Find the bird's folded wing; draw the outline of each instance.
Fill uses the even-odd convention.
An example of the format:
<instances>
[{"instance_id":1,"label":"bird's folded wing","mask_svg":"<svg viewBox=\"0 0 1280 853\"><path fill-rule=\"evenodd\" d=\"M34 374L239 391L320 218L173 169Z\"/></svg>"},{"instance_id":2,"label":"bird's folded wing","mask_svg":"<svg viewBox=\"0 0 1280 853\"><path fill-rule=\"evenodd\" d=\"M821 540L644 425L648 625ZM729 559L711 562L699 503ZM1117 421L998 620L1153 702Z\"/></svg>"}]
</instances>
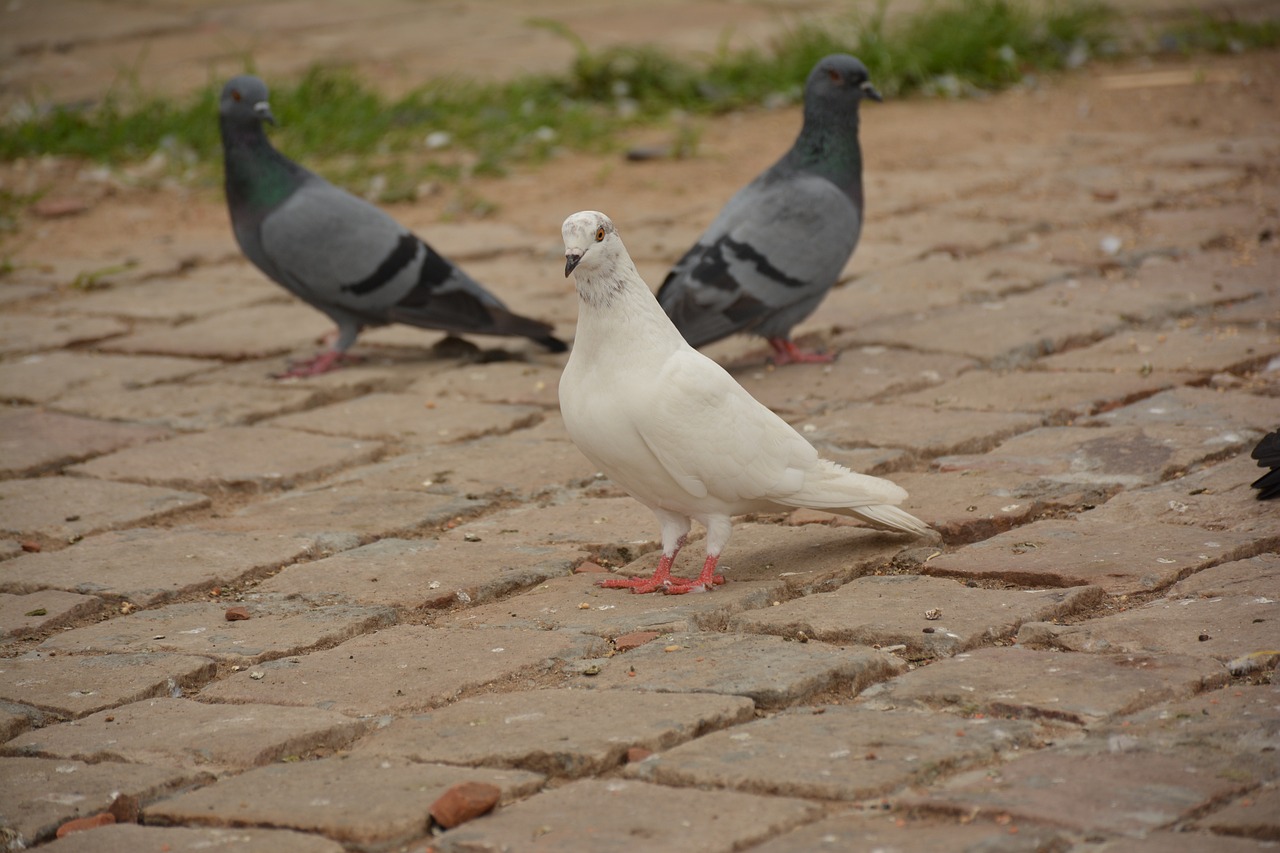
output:
<instances>
[{"instance_id":1,"label":"bird's folded wing","mask_svg":"<svg viewBox=\"0 0 1280 853\"><path fill-rule=\"evenodd\" d=\"M806 472L819 462L818 453L792 427L752 397L717 364L692 350L683 350L668 360L657 384L662 390L636 421L636 429L669 475L694 497L713 497L726 502L770 500L788 496L803 488Z\"/></svg>"},{"instance_id":2,"label":"bird's folded wing","mask_svg":"<svg viewBox=\"0 0 1280 853\"><path fill-rule=\"evenodd\" d=\"M358 310L376 306L385 307L408 287L407 272L422 251L422 244L382 210L314 176L263 221L261 232L264 253L297 293Z\"/></svg>"}]
</instances>

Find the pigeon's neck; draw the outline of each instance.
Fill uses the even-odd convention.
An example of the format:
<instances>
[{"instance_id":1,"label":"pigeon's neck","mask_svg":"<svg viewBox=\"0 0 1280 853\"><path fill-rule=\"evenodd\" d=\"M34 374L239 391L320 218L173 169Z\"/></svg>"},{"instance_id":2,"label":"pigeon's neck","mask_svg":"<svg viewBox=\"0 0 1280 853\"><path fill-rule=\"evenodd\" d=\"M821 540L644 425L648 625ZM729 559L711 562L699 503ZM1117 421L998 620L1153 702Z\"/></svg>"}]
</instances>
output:
<instances>
[{"instance_id":1,"label":"pigeon's neck","mask_svg":"<svg viewBox=\"0 0 1280 853\"><path fill-rule=\"evenodd\" d=\"M664 358L672 351L684 345L684 341L643 281L629 257L624 255L601 263L589 270L579 268L575 273L575 281L579 297L579 321L574 342L574 352L592 361L605 358L610 353L617 353L629 361L643 360L646 354ZM630 342L644 341L644 349L638 352Z\"/></svg>"},{"instance_id":2,"label":"pigeon's neck","mask_svg":"<svg viewBox=\"0 0 1280 853\"><path fill-rule=\"evenodd\" d=\"M221 127L224 151L225 185L228 202L233 206L262 215L273 209L294 191L306 175L305 171L276 150L271 144L260 124L238 125L222 120Z\"/></svg>"},{"instance_id":3,"label":"pigeon's neck","mask_svg":"<svg viewBox=\"0 0 1280 853\"><path fill-rule=\"evenodd\" d=\"M847 194L860 210L863 203L862 170L862 156L858 137L859 123L858 112L834 114L806 109L803 127L795 143L779 164L789 169L819 175L829 180Z\"/></svg>"}]
</instances>

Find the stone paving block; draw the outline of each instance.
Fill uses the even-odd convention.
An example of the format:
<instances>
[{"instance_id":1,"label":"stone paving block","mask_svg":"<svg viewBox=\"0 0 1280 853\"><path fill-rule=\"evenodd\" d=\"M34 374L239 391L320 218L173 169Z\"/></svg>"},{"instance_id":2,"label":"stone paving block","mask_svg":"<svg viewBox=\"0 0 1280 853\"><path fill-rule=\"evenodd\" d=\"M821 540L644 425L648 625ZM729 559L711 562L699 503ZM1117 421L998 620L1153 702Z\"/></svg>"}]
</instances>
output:
<instances>
[{"instance_id":1,"label":"stone paving block","mask_svg":"<svg viewBox=\"0 0 1280 853\"><path fill-rule=\"evenodd\" d=\"M9 849L21 850L30 845L52 840L58 827L66 821L105 811L119 793L135 796L147 802L197 780L196 774L178 769L113 763L90 764L74 761L20 757L7 757L0 760L0 827L14 835L19 844Z\"/></svg>"},{"instance_id":2,"label":"stone paving block","mask_svg":"<svg viewBox=\"0 0 1280 853\"><path fill-rule=\"evenodd\" d=\"M752 853L793 853L797 851L869 851L927 853L1040 853L1056 850L1070 850L1071 834L1055 828L1023 824L1000 825L984 822L908 820L901 815L870 815L859 811L828 818L792 831L752 849Z\"/></svg>"},{"instance_id":3,"label":"stone paving block","mask_svg":"<svg viewBox=\"0 0 1280 853\"><path fill-rule=\"evenodd\" d=\"M1229 679L1221 666L1199 659L1173 655L1118 654L1100 655L1038 651L1014 647L993 647L962 653L905 674L865 691L864 698L871 708L917 706L952 709L966 715L977 713L1063 721L1088 726L1118 715L1130 714L1156 703L1188 696L1224 683Z\"/></svg>"},{"instance_id":4,"label":"stone paving block","mask_svg":"<svg viewBox=\"0 0 1280 853\"><path fill-rule=\"evenodd\" d=\"M238 827L233 829L221 828L146 827L136 824L116 824L87 832L73 833L42 848L50 853L149 853L215 850L221 853L344 853L342 845L326 838L287 830L273 830Z\"/></svg>"},{"instance_id":5,"label":"stone paving block","mask_svg":"<svg viewBox=\"0 0 1280 853\"><path fill-rule=\"evenodd\" d=\"M26 704L66 718L79 718L103 709L159 696L178 695L198 687L214 678L217 668L213 661L203 657L149 653L84 656L56 656L37 651L18 657L0 661L0 700Z\"/></svg>"},{"instance_id":6,"label":"stone paving block","mask_svg":"<svg viewBox=\"0 0 1280 853\"><path fill-rule=\"evenodd\" d=\"M821 415L797 420L792 424L821 450L824 444L849 447L863 446L907 448L927 457L949 454L985 452L1002 440L1041 425L1041 416L1024 413L954 411L889 403L834 405Z\"/></svg>"},{"instance_id":7,"label":"stone paving block","mask_svg":"<svg viewBox=\"0 0 1280 853\"><path fill-rule=\"evenodd\" d=\"M566 574L590 555L571 546L525 546L449 540L407 540L389 538L327 558L288 567L256 587L258 592L312 595L334 595L353 602L394 606L409 609L443 608L454 604L487 602Z\"/></svg>"},{"instance_id":8,"label":"stone paving block","mask_svg":"<svg viewBox=\"0 0 1280 853\"><path fill-rule=\"evenodd\" d=\"M641 849L660 850L672 853L730 853L787 830L820 814L820 806L800 800L720 791L680 790L634 781L612 780L583 780L549 791L501 810L483 820L467 823L433 840L433 846L442 853L485 850L555 851L559 853L619 853ZM679 820L655 820L654 815L680 815Z\"/></svg>"},{"instance_id":9,"label":"stone paving block","mask_svg":"<svg viewBox=\"0 0 1280 853\"><path fill-rule=\"evenodd\" d=\"M1039 364L1053 370L1105 371L1116 375L1129 376L1156 371L1178 371L1201 375L1226 371L1242 373L1264 362L1280 350L1280 341L1274 333L1235 327L1205 328L1174 326L1160 330L1133 330L1122 332L1090 346L1044 358Z\"/></svg>"},{"instance_id":10,"label":"stone paving block","mask_svg":"<svg viewBox=\"0 0 1280 853\"><path fill-rule=\"evenodd\" d=\"M902 654L910 659L946 656L972 648L992 639L1012 636L1024 622L1041 622L1079 614L1100 602L1104 595L1098 587L1039 590L994 590L968 587L955 581L910 575L860 577L832 592L820 593L732 616L729 630L772 634L790 638L805 637L831 643L906 647ZM942 616L932 621L925 615L936 609Z\"/></svg>"},{"instance_id":11,"label":"stone paving block","mask_svg":"<svg viewBox=\"0 0 1280 853\"><path fill-rule=\"evenodd\" d=\"M906 349L867 345L851 347L840 352L833 364L807 366L797 372L767 364L731 368L730 372L754 397L776 412L797 413L816 412L829 405L854 400L878 399L936 385L974 366L973 360L955 356L924 353Z\"/></svg>"},{"instance_id":12,"label":"stone paving block","mask_svg":"<svg viewBox=\"0 0 1280 853\"><path fill-rule=\"evenodd\" d=\"M993 451L982 454L948 456L936 460L935 465L942 471L1008 472L1046 479L1053 482L1110 489L1154 484L1187 470L1194 465L1234 454L1255 444L1261 433L1220 429L1212 436L1195 427L1164 424L1144 425L1125 425L1104 429L1082 426L1041 427L1010 438Z\"/></svg>"},{"instance_id":13,"label":"stone paving block","mask_svg":"<svg viewBox=\"0 0 1280 853\"><path fill-rule=\"evenodd\" d=\"M207 508L210 504L210 499L202 494L134 484L60 476L5 481L0 483L0 503L3 509L0 531L17 536L37 535L59 540L74 542L93 533L148 523L182 511Z\"/></svg>"},{"instance_id":14,"label":"stone paving block","mask_svg":"<svg viewBox=\"0 0 1280 853\"><path fill-rule=\"evenodd\" d=\"M1168 524L1156 524L1136 528L1128 524L1089 519L1088 514L1072 519L1048 519L1035 522L933 559L922 567L922 573L936 576L996 580L1016 585L1033 587L1095 585L1114 595L1159 590L1188 575L1218 563L1246 558L1268 549L1270 540L1260 539L1253 533L1222 530L1210 531Z\"/></svg>"},{"instance_id":15,"label":"stone paving block","mask_svg":"<svg viewBox=\"0 0 1280 853\"><path fill-rule=\"evenodd\" d=\"M71 345L100 341L126 333L129 327L119 320L112 318L95 318L87 320L80 318L52 317L27 313L20 314L8 313L0 317L0 355L9 355L57 349Z\"/></svg>"},{"instance_id":16,"label":"stone paving block","mask_svg":"<svg viewBox=\"0 0 1280 853\"><path fill-rule=\"evenodd\" d=\"M1205 657L1225 664L1236 657L1276 645L1277 625L1280 621L1280 601L1265 596L1237 595L1208 598L1174 598L1170 595L1122 612L1071 625L1054 625L1042 621L1025 623L1017 635L1020 644L1083 652L1170 653L1191 657ZM1280 590L1280 585L1273 579L1272 590Z\"/></svg>"},{"instance_id":17,"label":"stone paving block","mask_svg":"<svg viewBox=\"0 0 1280 853\"><path fill-rule=\"evenodd\" d=\"M1219 834L1242 837L1273 842L1280 841L1280 789L1274 784L1269 784L1238 799L1198 821L1196 825Z\"/></svg>"},{"instance_id":18,"label":"stone paving block","mask_svg":"<svg viewBox=\"0 0 1280 853\"><path fill-rule=\"evenodd\" d=\"M302 597L265 595L247 595L239 599L175 604L134 613L54 635L39 646L42 650L73 654L90 653L166 652L200 655L231 664L246 665L336 644L354 636L393 624L397 616L392 608L343 603L313 603ZM249 620L227 621L224 614L229 606L244 606L250 614Z\"/></svg>"},{"instance_id":19,"label":"stone paving block","mask_svg":"<svg viewBox=\"0 0 1280 853\"><path fill-rule=\"evenodd\" d=\"M251 577L260 576L309 554L316 545L310 538L275 534L238 534L186 527L173 529L139 528L98 534L62 550L28 554L0 563L0 590L21 593L50 588L95 595L124 598L138 605L151 605L178 596Z\"/></svg>"},{"instance_id":20,"label":"stone paving block","mask_svg":"<svg viewBox=\"0 0 1280 853\"><path fill-rule=\"evenodd\" d=\"M175 323L188 322L234 309L238 311L267 303L287 304L289 297L244 261L199 265L183 271L180 276L170 276L76 294L78 298L59 304L59 310L74 314L103 315L144 320L165 320Z\"/></svg>"},{"instance_id":21,"label":"stone paving block","mask_svg":"<svg viewBox=\"0 0 1280 853\"><path fill-rule=\"evenodd\" d=\"M318 397L314 391L300 387L280 386L269 388L204 381L196 394L189 385L159 384L137 389L72 390L50 405L56 410L105 419L162 425L181 431L207 430L222 427L246 425L265 418L304 408Z\"/></svg>"},{"instance_id":22,"label":"stone paving block","mask_svg":"<svg viewBox=\"0 0 1280 853\"><path fill-rule=\"evenodd\" d=\"M727 727L751 721L755 707L749 699L705 694L637 694L631 691L600 691L557 688L472 697L425 714L399 718L364 739L353 749L357 755L401 756L420 762L519 768L553 777L575 778L609 772L623 763L630 747L639 747L654 751L663 750Z\"/></svg>"},{"instance_id":23,"label":"stone paving block","mask_svg":"<svg viewBox=\"0 0 1280 853\"><path fill-rule=\"evenodd\" d=\"M28 732L0 746L0 755L35 756L121 766L115 762L195 769L216 773L265 765L290 756L301 756L320 750L330 751L345 747L365 731L368 723L328 710L256 704L216 705L180 698L153 698L91 714L77 721L56 724Z\"/></svg>"},{"instance_id":24,"label":"stone paving block","mask_svg":"<svg viewBox=\"0 0 1280 853\"><path fill-rule=\"evenodd\" d=\"M909 783L977 764L986 764L1003 752L1012 752L1033 742L1034 725L1023 721L997 720L965 720L947 715L902 711L875 711L857 707L823 706L795 710L706 735L627 767L623 775L678 787L728 788L749 793L837 800L860 800L880 796Z\"/></svg>"},{"instance_id":25,"label":"stone paving block","mask_svg":"<svg viewBox=\"0 0 1280 853\"><path fill-rule=\"evenodd\" d=\"M1243 560L1220 564L1192 575L1173 585L1166 593L1170 599L1210 599L1227 596L1247 596L1262 598L1273 596L1280 590L1280 554L1268 553Z\"/></svg>"},{"instance_id":26,"label":"stone paving block","mask_svg":"<svg viewBox=\"0 0 1280 853\"><path fill-rule=\"evenodd\" d=\"M243 507L233 515L210 523L210 528L261 534L269 530L314 537L319 541L342 544L348 539L357 544L382 537L411 535L430 531L463 515L470 515L486 506L485 502L423 492L387 491L356 486L299 489Z\"/></svg>"},{"instance_id":27,"label":"stone paving block","mask_svg":"<svg viewBox=\"0 0 1280 853\"><path fill-rule=\"evenodd\" d=\"M937 317L918 315L883 321L864 331L866 341L965 356L992 363L1014 363L1042 356L1094 341L1115 332L1122 324L1121 319L1090 304L1066 304L1052 285L1036 291L997 298L990 301L966 304L948 311L944 322Z\"/></svg>"},{"instance_id":28,"label":"stone paving block","mask_svg":"<svg viewBox=\"0 0 1280 853\"><path fill-rule=\"evenodd\" d=\"M51 722L41 712L29 706L0 703L0 744L31 728Z\"/></svg>"},{"instance_id":29,"label":"stone paving block","mask_svg":"<svg viewBox=\"0 0 1280 853\"><path fill-rule=\"evenodd\" d=\"M972 370L952 380L923 391L897 398L894 402L946 409L1033 413L1059 421L1089 414L1147 396L1178 383L1186 378L1163 373L1142 374L1137 371L1122 373L1107 373L1061 370L1020 370L1006 371Z\"/></svg>"},{"instance_id":30,"label":"stone paving block","mask_svg":"<svg viewBox=\"0 0 1280 853\"><path fill-rule=\"evenodd\" d=\"M1120 408L1096 415L1095 421L1112 426L1125 425L1148 427L1155 425L1168 425L1197 428L1202 432L1202 441L1223 444L1230 443L1229 433L1254 430L1259 438L1263 433L1271 431L1280 420L1280 399L1269 398L1238 392L1225 392L1209 388L1179 387Z\"/></svg>"},{"instance_id":31,"label":"stone paving block","mask_svg":"<svg viewBox=\"0 0 1280 853\"><path fill-rule=\"evenodd\" d=\"M1090 849L1090 853L1201 853L1211 850L1215 853L1267 853L1275 848L1274 843L1229 837L1203 831L1199 832L1180 829L1147 833L1141 838L1126 836L1109 838Z\"/></svg>"},{"instance_id":32,"label":"stone paving block","mask_svg":"<svg viewBox=\"0 0 1280 853\"><path fill-rule=\"evenodd\" d=\"M430 398L422 394L371 393L354 399L272 419L270 423L274 426L334 436L346 436L368 440L410 441L414 444L449 444L494 434L505 434L534 425L541 419L542 409L538 407L476 402L467 400Z\"/></svg>"},{"instance_id":33,"label":"stone paving block","mask_svg":"<svg viewBox=\"0 0 1280 853\"><path fill-rule=\"evenodd\" d=\"M74 389L78 392L119 392L126 389L144 387L154 383L184 379L217 366L217 362L160 357L115 356L75 351L56 351L34 355L0 364L0 399L38 404L47 403Z\"/></svg>"},{"instance_id":34,"label":"stone paving block","mask_svg":"<svg viewBox=\"0 0 1280 853\"><path fill-rule=\"evenodd\" d=\"M1140 835L1172 825L1247 787L1243 782L1229 778L1229 762L1224 758L1193 760L1191 756L1148 753L1127 753L1107 755L1071 755L1043 749L997 768L963 774L932 793L900 799L899 807L922 811L962 814L977 818L1000 815L1060 826L1080 832L1096 832Z\"/></svg>"},{"instance_id":35,"label":"stone paving block","mask_svg":"<svg viewBox=\"0 0 1280 853\"><path fill-rule=\"evenodd\" d=\"M341 756L312 761L262 767L150 806L145 810L146 823L235 827L254 826L292 829L313 833L365 850L407 841L426 833L431 805L451 785L471 781L497 785L506 801L534 794L541 786L541 776L514 770L473 769L416 763L397 758Z\"/></svg>"},{"instance_id":36,"label":"stone paving block","mask_svg":"<svg viewBox=\"0 0 1280 853\"><path fill-rule=\"evenodd\" d=\"M42 590L20 595L0 593L0 637L23 636L38 633L95 613L105 605L102 599L58 590Z\"/></svg>"},{"instance_id":37,"label":"stone paving block","mask_svg":"<svg viewBox=\"0 0 1280 853\"><path fill-rule=\"evenodd\" d=\"M321 477L343 467L368 462L379 455L383 446L377 442L325 436L263 426L231 427L184 435L166 441L120 451L74 467L72 472L95 477L198 490L226 490L260 492L292 487L307 480Z\"/></svg>"},{"instance_id":38,"label":"stone paving block","mask_svg":"<svg viewBox=\"0 0 1280 853\"><path fill-rule=\"evenodd\" d=\"M436 402L438 408L443 408L456 399L521 406L536 406L544 409L558 410L558 383L564 364L520 361L497 361L488 363L464 364L418 379L404 390L409 395Z\"/></svg>"},{"instance_id":39,"label":"stone paving block","mask_svg":"<svg viewBox=\"0 0 1280 853\"><path fill-rule=\"evenodd\" d=\"M487 514L481 518L468 521L450 531L446 538L463 539L469 535L490 543L528 545L572 545L615 563L624 563L660 547L658 525L653 513L631 497L596 497L570 494L549 505L529 504Z\"/></svg>"},{"instance_id":40,"label":"stone paving block","mask_svg":"<svg viewBox=\"0 0 1280 853\"><path fill-rule=\"evenodd\" d=\"M360 636L335 648L266 663L251 670L238 672L202 690L201 697L212 701L237 703L244 702L307 706L334 710L353 715L373 715L424 709L443 704L464 691L527 672L538 671L556 661L598 656L605 651L605 644L597 638L575 632L508 629L443 630L419 625L401 625Z\"/></svg>"},{"instance_id":41,"label":"stone paving block","mask_svg":"<svg viewBox=\"0 0 1280 853\"><path fill-rule=\"evenodd\" d=\"M1169 307L1178 313L1254 297L1273 290L1275 279L1275 256L1244 257L1230 260L1214 252L1194 252L1177 259L1153 258L1140 264L1132 279L1136 287L1163 295Z\"/></svg>"},{"instance_id":42,"label":"stone paving block","mask_svg":"<svg viewBox=\"0 0 1280 853\"><path fill-rule=\"evenodd\" d=\"M1274 755L1280 747L1280 684L1242 684L1237 682L1219 690L1209 690L1190 697L1156 705L1132 715L1109 721L1095 729L1098 736L1093 751L1144 751L1174 754L1205 748L1233 756L1242 769L1257 769L1260 765L1269 771L1265 775L1274 777Z\"/></svg>"},{"instance_id":43,"label":"stone paving block","mask_svg":"<svg viewBox=\"0 0 1280 853\"><path fill-rule=\"evenodd\" d=\"M316 340L331 331L333 325L322 315L299 301L279 304L267 304L235 309L166 328L150 327L98 345L98 349L109 352L164 355L198 358L216 358L234 361L267 357L297 350L302 351L317 348Z\"/></svg>"},{"instance_id":44,"label":"stone paving block","mask_svg":"<svg viewBox=\"0 0 1280 853\"><path fill-rule=\"evenodd\" d=\"M52 470L84 459L166 437L170 431L160 427L132 424L111 423L28 408L14 407L0 411L0 477L28 476Z\"/></svg>"},{"instance_id":45,"label":"stone paving block","mask_svg":"<svg viewBox=\"0 0 1280 853\"><path fill-rule=\"evenodd\" d=\"M931 470L923 472L894 472L889 475L891 480L909 492L908 503L911 513L939 532L947 543L953 545L985 539L1029 522L1050 511L1076 508L1093 496L1094 488L1050 482L1009 470L989 471L946 471Z\"/></svg>"},{"instance_id":46,"label":"stone paving block","mask_svg":"<svg viewBox=\"0 0 1280 853\"><path fill-rule=\"evenodd\" d=\"M854 695L872 682L884 680L903 668L901 660L866 647L836 647L819 643L796 644L773 636L708 633L672 633L608 661L602 672L584 685L596 688L623 688L664 693L712 693L747 696L761 707L779 707L799 702L820 691L847 686Z\"/></svg>"}]
</instances>

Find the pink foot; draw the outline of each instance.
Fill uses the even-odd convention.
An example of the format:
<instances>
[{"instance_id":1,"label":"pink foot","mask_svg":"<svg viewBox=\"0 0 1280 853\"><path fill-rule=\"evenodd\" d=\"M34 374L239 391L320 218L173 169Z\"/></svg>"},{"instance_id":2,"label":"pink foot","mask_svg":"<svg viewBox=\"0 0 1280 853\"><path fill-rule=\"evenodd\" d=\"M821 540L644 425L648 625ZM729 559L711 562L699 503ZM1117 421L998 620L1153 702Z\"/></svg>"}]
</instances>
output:
<instances>
[{"instance_id":1,"label":"pink foot","mask_svg":"<svg viewBox=\"0 0 1280 853\"><path fill-rule=\"evenodd\" d=\"M276 379L299 378L319 375L337 370L345 363L352 363L360 360L335 350L327 350L310 359L291 364L287 370L281 373L272 375Z\"/></svg>"},{"instance_id":2,"label":"pink foot","mask_svg":"<svg viewBox=\"0 0 1280 853\"><path fill-rule=\"evenodd\" d=\"M832 354L801 350L791 340L783 338L769 338L768 342L775 352L774 359L775 365L779 366L791 363L832 363L836 357Z\"/></svg>"}]
</instances>

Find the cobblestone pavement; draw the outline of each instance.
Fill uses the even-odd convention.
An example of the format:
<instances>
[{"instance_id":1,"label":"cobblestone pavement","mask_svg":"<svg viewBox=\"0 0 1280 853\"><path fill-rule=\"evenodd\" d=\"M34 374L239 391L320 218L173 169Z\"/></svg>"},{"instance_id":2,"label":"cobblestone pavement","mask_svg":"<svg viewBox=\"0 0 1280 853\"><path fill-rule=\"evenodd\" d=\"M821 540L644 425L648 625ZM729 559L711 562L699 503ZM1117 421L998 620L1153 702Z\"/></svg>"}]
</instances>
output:
<instances>
[{"instance_id":1,"label":"cobblestone pavement","mask_svg":"<svg viewBox=\"0 0 1280 853\"><path fill-rule=\"evenodd\" d=\"M1280 421L1280 64L1273 53L1102 69L977 102L888 104L864 114L871 216L846 279L802 330L804 341L840 351L835 364L768 367L762 347L744 339L708 350L831 457L905 485L909 509L945 535L937 549L807 511L741 520L726 555L727 585L703 596L635 596L592 586L600 571L651 572L658 527L648 512L596 475L567 439L555 403L562 358L505 340L435 346L440 336L412 329L377 330L360 341L365 362L332 375L281 384L267 376L313 348L324 318L284 296L237 256L217 194L82 184L83 214L27 222L0 288L0 517L0 818L6 842L56 851L622 850L1245 851L1280 842L1280 689L1272 683L1280 633L1280 507L1254 500L1249 448ZM585 206L611 213L652 286L732 191L791 141L797 116L791 108L710 121L696 160L632 165L606 158L566 159L475 188L504 202L493 218L443 223L437 198L395 212L515 304L571 333L577 307L558 260L560 219ZM501 789L497 811L434 837L427 810L446 788L470 780ZM113 808L123 823L52 839L59 825Z\"/></svg>"}]
</instances>

